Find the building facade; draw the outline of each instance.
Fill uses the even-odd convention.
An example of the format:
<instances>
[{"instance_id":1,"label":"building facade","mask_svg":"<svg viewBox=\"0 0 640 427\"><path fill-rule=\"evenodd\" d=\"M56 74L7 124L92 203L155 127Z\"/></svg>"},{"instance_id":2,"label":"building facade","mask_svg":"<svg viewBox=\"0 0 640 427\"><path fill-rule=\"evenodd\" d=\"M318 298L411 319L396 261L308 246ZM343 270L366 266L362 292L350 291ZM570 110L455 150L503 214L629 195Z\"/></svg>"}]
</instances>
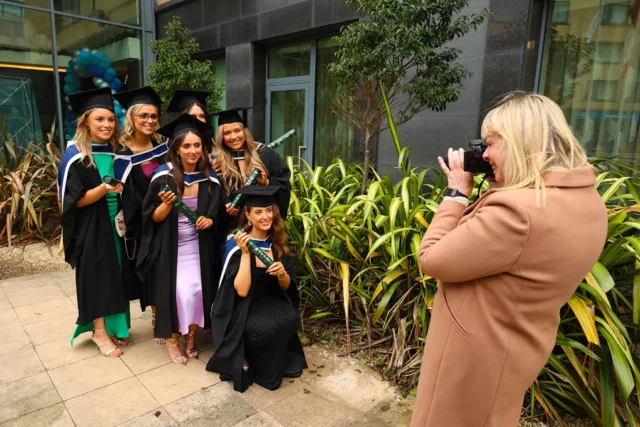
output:
<instances>
[{"instance_id":1,"label":"building facade","mask_svg":"<svg viewBox=\"0 0 640 427\"><path fill-rule=\"evenodd\" d=\"M402 144L411 147L413 164L423 166L435 165L435 159L449 147L466 146L468 141L478 137L482 119L500 94L517 89L538 92L549 96L561 105L578 138L593 156L615 156L640 168L640 144L638 134L640 115L640 82L638 71L640 36L638 21L640 0L471 0L467 12L477 12L489 6L494 12L480 29L453 42L462 52L459 62L472 72L458 101L449 105L443 113L424 111L398 129ZM335 49L332 38L344 26L357 19L358 15L340 0L163 0L156 7L156 24L160 35L165 24L174 16L179 16L200 42L202 58L212 58L225 75L227 107L252 106L249 123L253 131L260 140L271 140L293 127L298 130L298 138L282 151L316 165L327 165L334 156L357 162L362 156L359 134L331 112L337 89L326 70ZM397 155L388 133L382 133L377 140L376 165L383 172L396 165Z\"/></svg>"},{"instance_id":2,"label":"building facade","mask_svg":"<svg viewBox=\"0 0 640 427\"><path fill-rule=\"evenodd\" d=\"M154 60L147 42L155 39L155 1L149 0L0 0L0 127L2 138L24 145L46 142L49 134L60 147L64 145L63 121L68 107L65 98L71 87L85 89L95 87L94 79L99 75L113 83L117 78L119 90L141 87L143 83L145 66ZM88 61L78 68L78 72L69 73L70 60L84 48L93 59L96 53L109 62ZM112 67L108 78L103 72Z\"/></svg>"}]
</instances>

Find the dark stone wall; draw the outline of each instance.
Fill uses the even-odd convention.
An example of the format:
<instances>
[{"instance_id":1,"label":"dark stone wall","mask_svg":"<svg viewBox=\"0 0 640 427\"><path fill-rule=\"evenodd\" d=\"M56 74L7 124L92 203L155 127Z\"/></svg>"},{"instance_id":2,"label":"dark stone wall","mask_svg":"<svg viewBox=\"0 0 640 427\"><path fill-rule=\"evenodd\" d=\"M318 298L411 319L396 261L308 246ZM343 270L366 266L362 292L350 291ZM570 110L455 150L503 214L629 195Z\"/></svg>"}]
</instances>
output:
<instances>
[{"instance_id":1,"label":"dark stone wall","mask_svg":"<svg viewBox=\"0 0 640 427\"><path fill-rule=\"evenodd\" d=\"M249 115L249 124L257 139L264 140L265 122L266 54L268 44L286 41L294 42L337 33L340 27L358 18L357 14L345 4L345 0L173 0L156 8L156 21L158 37L162 35L165 25L174 15L180 16L184 24L191 29L200 43L203 55L208 56L219 54L226 58L228 107L254 105ZM459 62L474 74L467 81L458 101L449 105L444 112L423 111L398 129L402 145L411 147L413 166L437 166L436 158L445 152L448 147L466 147L469 141L478 137L482 119L497 97L505 92L523 87L529 14L532 0L471 0L467 13L479 12L486 7L493 8L493 14L480 28L453 43L462 52ZM383 173L397 165L397 153L388 131L382 133L377 140L377 167Z\"/></svg>"},{"instance_id":2,"label":"dark stone wall","mask_svg":"<svg viewBox=\"0 0 640 427\"><path fill-rule=\"evenodd\" d=\"M244 43L268 41L284 37L289 38L301 38L319 31L313 31L327 27L338 27L358 18L354 10L347 7L343 0L173 0L156 8L156 20L158 37L162 36L165 24L175 16L179 16L185 26L191 29L200 43L203 52L212 51Z\"/></svg>"},{"instance_id":3,"label":"dark stone wall","mask_svg":"<svg viewBox=\"0 0 640 427\"><path fill-rule=\"evenodd\" d=\"M452 45L463 51L458 62L474 74L466 81L458 101L447 106L444 112L423 111L397 129L402 146L412 147L412 166L437 166L437 157L446 153L447 148L468 148L468 142L479 137L482 120L497 97L506 92L522 88L529 7L530 0L472 0L465 13L477 13L486 8L493 8L493 14L483 25L476 30L455 41ZM390 134L387 130L379 136L377 169L383 173L397 165L397 154Z\"/></svg>"}]
</instances>

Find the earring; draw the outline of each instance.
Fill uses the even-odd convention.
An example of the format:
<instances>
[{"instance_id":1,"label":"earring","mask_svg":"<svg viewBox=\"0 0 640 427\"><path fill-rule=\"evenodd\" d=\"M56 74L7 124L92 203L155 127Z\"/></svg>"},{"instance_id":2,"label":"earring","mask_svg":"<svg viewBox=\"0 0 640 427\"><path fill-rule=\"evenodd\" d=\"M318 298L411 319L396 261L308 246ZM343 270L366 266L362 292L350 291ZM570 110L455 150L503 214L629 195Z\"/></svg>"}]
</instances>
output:
<instances>
[{"instance_id":1,"label":"earring","mask_svg":"<svg viewBox=\"0 0 640 427\"><path fill-rule=\"evenodd\" d=\"M90 128L87 124L86 126L86 129L89 130L90 130Z\"/></svg>"},{"instance_id":2,"label":"earring","mask_svg":"<svg viewBox=\"0 0 640 427\"><path fill-rule=\"evenodd\" d=\"M251 228L252 224L252 221L250 220L248 220L248 224Z\"/></svg>"}]
</instances>

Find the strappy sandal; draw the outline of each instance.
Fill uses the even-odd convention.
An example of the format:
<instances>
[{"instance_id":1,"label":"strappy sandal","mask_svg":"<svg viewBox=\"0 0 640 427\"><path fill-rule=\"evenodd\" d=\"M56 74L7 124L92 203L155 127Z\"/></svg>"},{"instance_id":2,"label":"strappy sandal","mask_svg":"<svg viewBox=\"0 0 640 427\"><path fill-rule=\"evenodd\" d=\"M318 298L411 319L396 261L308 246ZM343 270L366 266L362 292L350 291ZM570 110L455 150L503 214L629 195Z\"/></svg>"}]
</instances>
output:
<instances>
[{"instance_id":1,"label":"strappy sandal","mask_svg":"<svg viewBox=\"0 0 640 427\"><path fill-rule=\"evenodd\" d=\"M99 330L94 329L92 333L92 341L97 345L99 349L101 354L105 357L110 358L116 358L122 356L123 352L113 341L109 340L101 344L98 343L95 339L95 331L102 332L106 329L97 329ZM115 346L109 350L103 352L103 348L110 344ZM119 354L115 355L113 354L119 351Z\"/></svg>"},{"instance_id":2,"label":"strappy sandal","mask_svg":"<svg viewBox=\"0 0 640 427\"><path fill-rule=\"evenodd\" d=\"M174 356L170 356L171 361L176 364L181 365L186 365L188 359L181 353L178 355ZM172 345L171 340L172 339L166 339L166 343L167 347L174 348L178 347L179 349L179 343L178 339L175 339L175 341Z\"/></svg>"},{"instance_id":3,"label":"strappy sandal","mask_svg":"<svg viewBox=\"0 0 640 427\"><path fill-rule=\"evenodd\" d=\"M194 342L195 338L195 332L190 331L184 336L185 348L185 352L188 358L193 359L197 358L199 353L199 350L195 346L195 344L193 348L189 349L187 348L187 344ZM188 336L192 339L187 340L187 336Z\"/></svg>"},{"instance_id":4,"label":"strappy sandal","mask_svg":"<svg viewBox=\"0 0 640 427\"><path fill-rule=\"evenodd\" d=\"M119 338L115 336L117 335L111 335L110 337L114 343L118 346L123 347L125 347L130 344L131 340L131 338Z\"/></svg>"},{"instance_id":5,"label":"strappy sandal","mask_svg":"<svg viewBox=\"0 0 640 427\"><path fill-rule=\"evenodd\" d=\"M155 340L156 344L161 345L165 345L167 341L165 338L155 338ZM155 328L156 318L156 314L154 313L152 313L152 327Z\"/></svg>"}]
</instances>

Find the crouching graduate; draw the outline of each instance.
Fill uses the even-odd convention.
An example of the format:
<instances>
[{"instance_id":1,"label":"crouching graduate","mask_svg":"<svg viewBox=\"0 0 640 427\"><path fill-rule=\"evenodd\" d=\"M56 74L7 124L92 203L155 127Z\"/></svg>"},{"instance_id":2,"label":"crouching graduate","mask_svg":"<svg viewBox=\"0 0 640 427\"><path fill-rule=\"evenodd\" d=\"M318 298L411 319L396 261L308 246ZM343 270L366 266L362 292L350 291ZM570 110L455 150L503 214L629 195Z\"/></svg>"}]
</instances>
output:
<instances>
[{"instance_id":1,"label":"crouching graduate","mask_svg":"<svg viewBox=\"0 0 640 427\"><path fill-rule=\"evenodd\" d=\"M224 253L223 270L217 295L211 310L213 340L215 351L213 356L208 362L206 370L220 373L221 380L233 381L235 391L243 392L254 382L270 390L278 389L284 377L296 378L300 376L307 363L297 332L299 325L298 308L299 304L294 259L289 253L286 240L285 225L280 213L275 195L278 190L276 186L246 186L235 193L244 195L246 208L242 215L240 224L243 231L227 242ZM251 240L275 261L269 268L252 253L246 244Z\"/></svg>"},{"instance_id":2,"label":"crouching graduate","mask_svg":"<svg viewBox=\"0 0 640 427\"><path fill-rule=\"evenodd\" d=\"M62 222L65 259L75 271L78 308L77 325L70 343L82 332L93 331L92 339L99 348L102 355L109 357L120 357L122 352L115 343L125 340L129 337L130 318L128 314L128 302L125 297L122 274L120 238L115 229L114 221L119 209L118 194L122 192L122 185L108 185L102 181L106 175L114 176L113 158L117 143L117 124L110 88L79 92L68 96L74 114L78 116L75 136L65 151L58 173L59 194L62 204Z\"/></svg>"},{"instance_id":3,"label":"crouching graduate","mask_svg":"<svg viewBox=\"0 0 640 427\"><path fill-rule=\"evenodd\" d=\"M212 274L213 222L217 212L219 197L219 184L216 174L210 167L207 153L202 141L207 125L188 115L184 114L162 128L157 132L172 139L167 156L168 162L158 167L153 175L142 207L143 235L137 267L145 283L154 283L156 318L154 333L155 338L165 338L170 358L176 364L187 364L187 358L198 358L195 337L198 327L210 328L210 319L205 315L213 300L215 286ZM195 223L173 204L178 198L196 214ZM184 335L185 356L182 352L178 339L180 335ZM166 185L170 190L163 191Z\"/></svg>"}]
</instances>

